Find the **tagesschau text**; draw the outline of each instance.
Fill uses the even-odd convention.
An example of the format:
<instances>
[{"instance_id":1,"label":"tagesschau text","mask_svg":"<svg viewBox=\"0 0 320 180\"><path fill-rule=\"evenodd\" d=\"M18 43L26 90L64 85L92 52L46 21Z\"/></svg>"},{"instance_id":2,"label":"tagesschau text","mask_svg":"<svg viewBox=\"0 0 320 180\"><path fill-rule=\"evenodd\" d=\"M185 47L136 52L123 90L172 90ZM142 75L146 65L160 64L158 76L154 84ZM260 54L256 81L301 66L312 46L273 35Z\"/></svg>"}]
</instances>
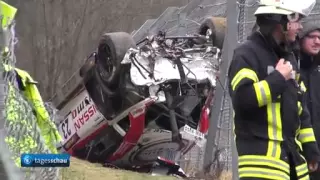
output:
<instances>
[{"instance_id":1,"label":"tagesschau text","mask_svg":"<svg viewBox=\"0 0 320 180\"><path fill-rule=\"evenodd\" d=\"M22 154L21 157L21 166L24 167L69 167L70 165L70 155L68 154Z\"/></svg>"}]
</instances>

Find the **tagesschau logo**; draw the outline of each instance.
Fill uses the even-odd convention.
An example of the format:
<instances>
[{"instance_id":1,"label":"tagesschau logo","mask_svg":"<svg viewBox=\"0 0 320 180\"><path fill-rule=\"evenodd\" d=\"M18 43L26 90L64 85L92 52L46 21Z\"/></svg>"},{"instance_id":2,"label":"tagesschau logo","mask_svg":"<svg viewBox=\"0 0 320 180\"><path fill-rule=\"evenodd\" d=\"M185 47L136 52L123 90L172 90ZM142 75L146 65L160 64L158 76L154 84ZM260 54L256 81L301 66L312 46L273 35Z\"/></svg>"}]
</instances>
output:
<instances>
[{"instance_id":1,"label":"tagesschau logo","mask_svg":"<svg viewBox=\"0 0 320 180\"><path fill-rule=\"evenodd\" d=\"M24 167L69 167L70 165L70 155L68 154L22 154L21 157L21 166Z\"/></svg>"}]
</instances>

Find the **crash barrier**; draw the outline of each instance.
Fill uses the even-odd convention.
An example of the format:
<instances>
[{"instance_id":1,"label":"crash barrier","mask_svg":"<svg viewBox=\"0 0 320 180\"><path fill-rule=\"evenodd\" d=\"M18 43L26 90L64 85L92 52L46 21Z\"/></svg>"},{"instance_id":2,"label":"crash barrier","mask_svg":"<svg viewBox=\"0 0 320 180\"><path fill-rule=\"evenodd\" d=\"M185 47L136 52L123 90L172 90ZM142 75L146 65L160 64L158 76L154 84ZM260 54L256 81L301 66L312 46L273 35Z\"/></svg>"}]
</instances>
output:
<instances>
[{"instance_id":1,"label":"crash barrier","mask_svg":"<svg viewBox=\"0 0 320 180\"><path fill-rule=\"evenodd\" d=\"M6 28L8 29L1 31L1 48L7 47L1 56L0 71L2 75L0 78L0 155L0 179L3 180L7 179L10 180L44 180L42 179L50 180L54 180L58 179L59 171L57 168L20 168L20 157L22 153L52 153L46 145L40 132L35 114L30 102L23 96L17 86L17 80L15 74L7 71L9 66L10 67L14 68L16 60L14 53L14 47L17 41L15 35L14 22ZM52 112L54 108L49 105L46 108ZM51 119L54 119L54 113L51 113Z\"/></svg>"}]
</instances>

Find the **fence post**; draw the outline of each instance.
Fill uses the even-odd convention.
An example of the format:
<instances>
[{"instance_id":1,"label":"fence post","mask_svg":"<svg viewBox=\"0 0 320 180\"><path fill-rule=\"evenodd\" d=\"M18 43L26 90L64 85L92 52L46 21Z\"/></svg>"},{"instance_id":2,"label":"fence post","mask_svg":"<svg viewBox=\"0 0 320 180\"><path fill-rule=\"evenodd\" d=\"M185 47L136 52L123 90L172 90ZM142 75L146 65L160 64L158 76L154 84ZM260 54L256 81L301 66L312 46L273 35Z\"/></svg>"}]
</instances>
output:
<instances>
[{"instance_id":1,"label":"fence post","mask_svg":"<svg viewBox=\"0 0 320 180\"><path fill-rule=\"evenodd\" d=\"M220 131L218 127L219 123L219 119L222 118L222 114L224 103L224 98L229 98L229 94L225 92L228 88L227 83L227 73L229 65L232 59L234 49L237 43L237 1L233 0L227 0L227 31L222 51L222 58L223 63L221 64L220 71L221 77L220 75L219 79L221 83L217 83L214 102L213 107L211 111L211 116L205 152L204 161L204 167L207 167L212 162L213 158L213 150L218 148L216 142L217 135ZM233 179L238 179L237 160L237 153L234 142L233 134L232 132L232 137L230 149L232 152L232 167ZM229 115L229 119L231 126L230 131L233 131L233 123L232 106L230 108ZM231 106L231 103L226 103L228 104Z\"/></svg>"}]
</instances>

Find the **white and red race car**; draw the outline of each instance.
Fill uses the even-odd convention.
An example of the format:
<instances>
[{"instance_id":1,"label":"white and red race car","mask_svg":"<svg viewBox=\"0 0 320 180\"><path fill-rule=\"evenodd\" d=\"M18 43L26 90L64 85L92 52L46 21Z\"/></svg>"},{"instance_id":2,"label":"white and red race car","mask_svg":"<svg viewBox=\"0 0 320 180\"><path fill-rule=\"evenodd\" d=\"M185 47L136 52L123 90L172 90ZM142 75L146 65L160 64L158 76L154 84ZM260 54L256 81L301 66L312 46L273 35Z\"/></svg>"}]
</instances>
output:
<instances>
[{"instance_id":1,"label":"white and red race car","mask_svg":"<svg viewBox=\"0 0 320 180\"><path fill-rule=\"evenodd\" d=\"M73 156L93 162L107 164L126 169L146 169L151 170L155 162L162 162L166 159L174 162L179 161L180 157L188 152L195 146L204 147L209 123L210 110L213 100L217 72L221 58L220 48L214 46L212 28L208 27L204 32L202 27L200 34L178 37L168 37L162 32L148 37L141 42L135 43L130 35L124 32L108 33L102 36L97 51L91 54L80 70L80 75L83 79L84 87L73 94L73 98L66 103L60 110L60 114L64 116L64 120L58 123L58 128L64 140L60 150L69 153ZM179 167L176 163L171 163L171 168Z\"/></svg>"}]
</instances>

